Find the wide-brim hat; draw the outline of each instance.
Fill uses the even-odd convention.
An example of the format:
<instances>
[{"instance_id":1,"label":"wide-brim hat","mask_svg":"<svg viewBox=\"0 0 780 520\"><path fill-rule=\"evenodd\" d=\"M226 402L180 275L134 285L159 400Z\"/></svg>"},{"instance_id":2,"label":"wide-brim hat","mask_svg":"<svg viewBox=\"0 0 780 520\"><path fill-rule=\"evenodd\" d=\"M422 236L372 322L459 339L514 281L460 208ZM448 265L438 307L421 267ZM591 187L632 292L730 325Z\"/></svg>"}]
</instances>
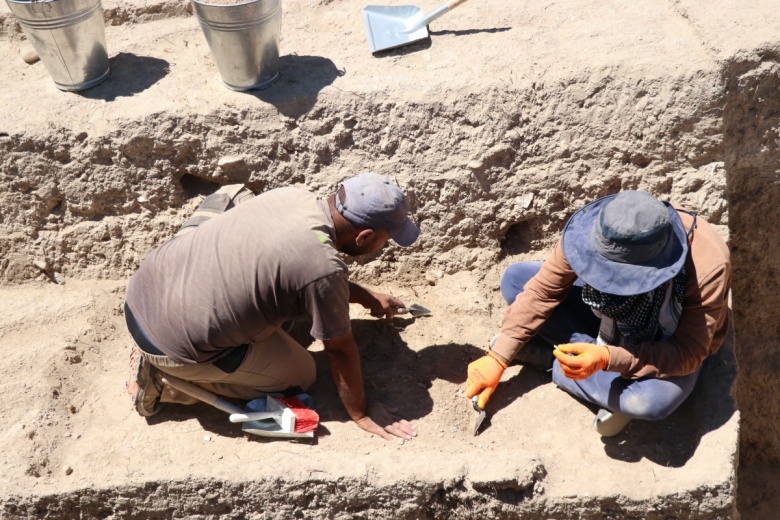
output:
<instances>
[{"instance_id":1,"label":"wide-brim hat","mask_svg":"<svg viewBox=\"0 0 780 520\"><path fill-rule=\"evenodd\" d=\"M579 278L598 291L616 295L627 296L642 294L650 291L676 276L684 265L688 251L687 235L683 224L676 210L667 202L659 201L646 192L629 191L604 197L588 204L573 214L563 229L562 248L567 261ZM619 195L621 201L610 211L604 211Z\"/></svg>"}]
</instances>

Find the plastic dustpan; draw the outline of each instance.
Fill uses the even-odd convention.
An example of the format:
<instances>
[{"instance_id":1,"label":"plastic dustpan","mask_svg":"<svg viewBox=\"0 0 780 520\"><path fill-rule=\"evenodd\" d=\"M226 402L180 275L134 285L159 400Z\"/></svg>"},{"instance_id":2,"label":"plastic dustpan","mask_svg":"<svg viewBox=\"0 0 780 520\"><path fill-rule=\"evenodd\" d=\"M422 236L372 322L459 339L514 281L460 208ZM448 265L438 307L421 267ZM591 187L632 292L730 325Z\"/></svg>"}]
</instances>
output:
<instances>
[{"instance_id":1,"label":"plastic dustpan","mask_svg":"<svg viewBox=\"0 0 780 520\"><path fill-rule=\"evenodd\" d=\"M289 409L272 396L252 400L247 403L246 409L242 409L234 404L198 386L165 373L162 379L163 383L183 392L230 414L232 422L242 422L242 430L259 436L276 438L297 439L312 438L315 432L294 433L294 421L290 423L290 415L296 415ZM302 393L295 396L310 410L313 406L313 399L308 394ZM233 416L244 416L239 420L233 420ZM255 420L252 415L262 417Z\"/></svg>"},{"instance_id":2,"label":"plastic dustpan","mask_svg":"<svg viewBox=\"0 0 780 520\"><path fill-rule=\"evenodd\" d=\"M231 422L241 422L243 431L256 435L265 437L297 439L304 438L313 438L314 432L294 433L294 414L289 408L285 407L276 399L272 395L247 402L244 414L231 414L230 418ZM295 396L308 408L313 408L313 400L310 395L303 393ZM255 419L252 417L260 417Z\"/></svg>"},{"instance_id":3,"label":"plastic dustpan","mask_svg":"<svg viewBox=\"0 0 780 520\"><path fill-rule=\"evenodd\" d=\"M429 34L427 27L429 23L467 0L451 0L426 15L417 7L408 5L402 6L367 6L362 10L370 51L374 53L410 44L428 38Z\"/></svg>"}]
</instances>

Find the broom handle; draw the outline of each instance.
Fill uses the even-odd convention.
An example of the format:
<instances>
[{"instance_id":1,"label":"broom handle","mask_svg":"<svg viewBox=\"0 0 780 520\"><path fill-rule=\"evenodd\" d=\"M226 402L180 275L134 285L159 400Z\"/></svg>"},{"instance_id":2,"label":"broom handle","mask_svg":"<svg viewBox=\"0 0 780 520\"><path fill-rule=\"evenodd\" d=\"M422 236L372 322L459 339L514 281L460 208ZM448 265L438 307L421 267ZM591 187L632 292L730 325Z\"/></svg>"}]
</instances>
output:
<instances>
[{"instance_id":1,"label":"broom handle","mask_svg":"<svg viewBox=\"0 0 780 520\"><path fill-rule=\"evenodd\" d=\"M404 32L408 33L413 32L421 28L426 26L430 23L450 10L465 2L467 0L450 0L448 3L441 6L433 11L422 19L412 27L405 30Z\"/></svg>"},{"instance_id":2,"label":"broom handle","mask_svg":"<svg viewBox=\"0 0 780 520\"><path fill-rule=\"evenodd\" d=\"M167 384L174 388L230 414L241 414L245 411L235 405L200 387L193 384L170 375L166 374L162 379L163 383Z\"/></svg>"},{"instance_id":3,"label":"broom handle","mask_svg":"<svg viewBox=\"0 0 780 520\"><path fill-rule=\"evenodd\" d=\"M263 411L261 412L247 412L230 415L230 421L234 423L267 419L271 418L277 420L277 422L281 421L283 411Z\"/></svg>"}]
</instances>

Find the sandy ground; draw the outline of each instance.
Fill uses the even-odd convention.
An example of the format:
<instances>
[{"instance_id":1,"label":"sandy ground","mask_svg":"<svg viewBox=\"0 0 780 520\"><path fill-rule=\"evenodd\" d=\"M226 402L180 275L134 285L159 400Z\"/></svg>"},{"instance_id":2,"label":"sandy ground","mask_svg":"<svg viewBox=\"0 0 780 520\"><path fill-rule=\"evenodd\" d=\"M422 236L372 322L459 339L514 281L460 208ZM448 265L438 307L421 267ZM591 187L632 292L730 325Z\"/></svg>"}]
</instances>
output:
<instances>
[{"instance_id":1,"label":"sandy ground","mask_svg":"<svg viewBox=\"0 0 780 520\"><path fill-rule=\"evenodd\" d=\"M458 477L493 487L525 485L550 500L578 497L618 495L629 501L641 501L689 488L692 481L703 487L718 486L734 461L726 457L708 457L734 442L733 429L721 427L739 418L735 413L702 411L706 389L662 424L631 423L623 436L601 440L590 427L594 410L556 388L547 374L513 365L506 373L499 391L490 402L484 431L474 438L467 429L473 412L463 394L466 364L480 355L504 310L492 286L465 273L436 280L434 285L383 288L409 302L418 302L432 309L433 317L384 321L371 318L360 308L353 309L353 328L360 347L368 397L398 406L401 415L418 425L419 437L410 442L388 442L360 431L349 421L328 376L321 345L309 339L305 322L296 326L295 336L312 351L320 376L310 392L322 421L314 441L269 441L245 434L221 412L205 405L171 406L149 420L135 414L123 386L127 376L130 345L121 314L124 281L68 281L63 285L42 282L21 287L0 289L4 311L0 320L0 349L6 357L2 365L3 395L0 420L9 426L2 435L4 470L0 482L4 495L42 495L86 489L141 486L145 481L200 479L250 480L274 475L289 479L362 477L378 482L414 479L447 481Z\"/></svg>"},{"instance_id":2,"label":"sandy ground","mask_svg":"<svg viewBox=\"0 0 780 520\"><path fill-rule=\"evenodd\" d=\"M0 4L2 47L8 57L0 66L0 139L14 139L13 154L29 154L17 163L3 157L3 179L13 197L3 210L3 243L26 255L23 268L3 259L4 279L25 284L0 286L0 380L3 387L0 495L29 497L136 486L127 499L136 503L146 482L215 478L231 482L281 476L298 479L359 477L368 482L390 483L417 478L445 482L459 476L488 485L510 481L534 495L562 501L598 496L645 503L695 488L716 489L733 473L738 418L727 392L706 386L663 424L631 424L624 436L602 441L590 429L593 411L556 388L547 375L513 366L491 404L486 430L476 439L465 432L472 411L462 394L467 363L480 354L499 325L504 305L496 289L501 270L510 260L543 257L553 235L528 243L497 260L503 222L521 207L535 212L533 226L555 228L581 197L628 183L679 194L709 217L720 217L726 202L711 197L720 181L710 180L724 163L717 137L719 124L685 111L719 91L722 62L776 41L779 27L774 0L699 2L695 0L630 4L589 0L535 4L504 0L470 2L431 25L431 40L376 58L368 53L358 0L285 2L280 81L275 89L248 94L229 91L222 84L199 27L186 2L105 2L112 75L104 85L78 95L58 92L40 63L28 66L20 58L30 47L19 35L4 3ZM420 437L402 445L370 437L351 426L336 398L319 344L310 344L321 375L312 393L323 421L314 444L269 442L245 436L222 412L203 406L172 408L148 422L133 412L124 390L130 345L120 313L125 281L144 253L183 220L196 201L175 185L185 169L205 171L249 142L260 157L281 134L289 152L271 178L264 177L267 163L249 163L255 189L289 181L322 189L329 181L357 168L398 169L402 180L418 178L420 213L429 224L430 269L409 270L397 253L358 268L362 280L433 310L433 317L382 323L355 308L354 327L362 353L369 396L400 406L400 414L419 424ZM29 282L30 260L44 251L63 274L64 286L43 277ZM510 190L515 175L528 191L518 191L516 207L488 205ZM469 223L460 208L444 217L440 207L457 207L464 198L478 214ZM156 166L170 158L154 155L157 146L184 165L174 172ZM684 181L664 176L683 162L687 159ZM233 172L215 170L214 183L234 181ZM473 175L471 192L458 191L458 178ZM373 124L365 111L379 106L384 110ZM305 160L332 152L331 163ZM60 176L48 184L49 166ZM725 360L717 374L729 379ZM446 108L425 109L433 99ZM121 260L104 253L108 243ZM295 332L307 344L305 326ZM718 501L710 492L701 503ZM419 3L427 11L439 2Z\"/></svg>"}]
</instances>

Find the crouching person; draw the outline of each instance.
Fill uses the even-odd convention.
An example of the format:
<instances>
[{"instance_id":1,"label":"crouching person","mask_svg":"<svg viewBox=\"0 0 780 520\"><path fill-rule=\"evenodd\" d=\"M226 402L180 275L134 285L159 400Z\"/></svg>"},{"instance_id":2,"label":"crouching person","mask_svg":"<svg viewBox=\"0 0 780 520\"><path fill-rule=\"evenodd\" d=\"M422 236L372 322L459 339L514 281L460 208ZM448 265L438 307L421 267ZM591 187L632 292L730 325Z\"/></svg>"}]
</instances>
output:
<instances>
[{"instance_id":1,"label":"crouching person","mask_svg":"<svg viewBox=\"0 0 780 520\"><path fill-rule=\"evenodd\" d=\"M162 383L163 374L169 374L225 397L250 400L275 392L297 393L307 389L316 380L315 363L310 353L283 330L282 323L304 316L311 318L311 335L323 342L331 373L346 411L361 429L389 440L398 437L409 440L417 434L414 426L395 415L397 411L380 403L368 404L364 394L359 353L350 325L349 303L360 303L375 316L391 317L405 304L391 295L374 292L349 281L349 272L339 253L355 256L378 252L391 239L402 246L409 246L418 238L419 230L408 217L408 203L400 188L378 174L366 173L345 180L331 196L324 198L294 187L274 189L230 207L232 194L218 193L208 197L177 236L149 253L128 283L125 311L128 328L137 346L132 355L133 372L128 386L136 409L143 416L155 415L164 403L192 404L194 399Z\"/></svg>"},{"instance_id":2,"label":"crouching person","mask_svg":"<svg viewBox=\"0 0 780 520\"><path fill-rule=\"evenodd\" d=\"M501 280L501 291L508 304L500 331L487 354L468 366L467 397L478 395L478 403L483 407L496 387L507 363L516 358L521 362L532 360L537 367L540 359L547 359L554 383L571 394L600 408L593 422L597 432L606 437L618 434L632 419L655 420L665 419L691 394L706 359L716 353L726 337L730 324L728 301L732 272L728 248L713 227L693 213L660 201L644 191L626 191L594 201L577 211L566 224L561 238L546 261L512 264Z\"/></svg>"}]
</instances>

